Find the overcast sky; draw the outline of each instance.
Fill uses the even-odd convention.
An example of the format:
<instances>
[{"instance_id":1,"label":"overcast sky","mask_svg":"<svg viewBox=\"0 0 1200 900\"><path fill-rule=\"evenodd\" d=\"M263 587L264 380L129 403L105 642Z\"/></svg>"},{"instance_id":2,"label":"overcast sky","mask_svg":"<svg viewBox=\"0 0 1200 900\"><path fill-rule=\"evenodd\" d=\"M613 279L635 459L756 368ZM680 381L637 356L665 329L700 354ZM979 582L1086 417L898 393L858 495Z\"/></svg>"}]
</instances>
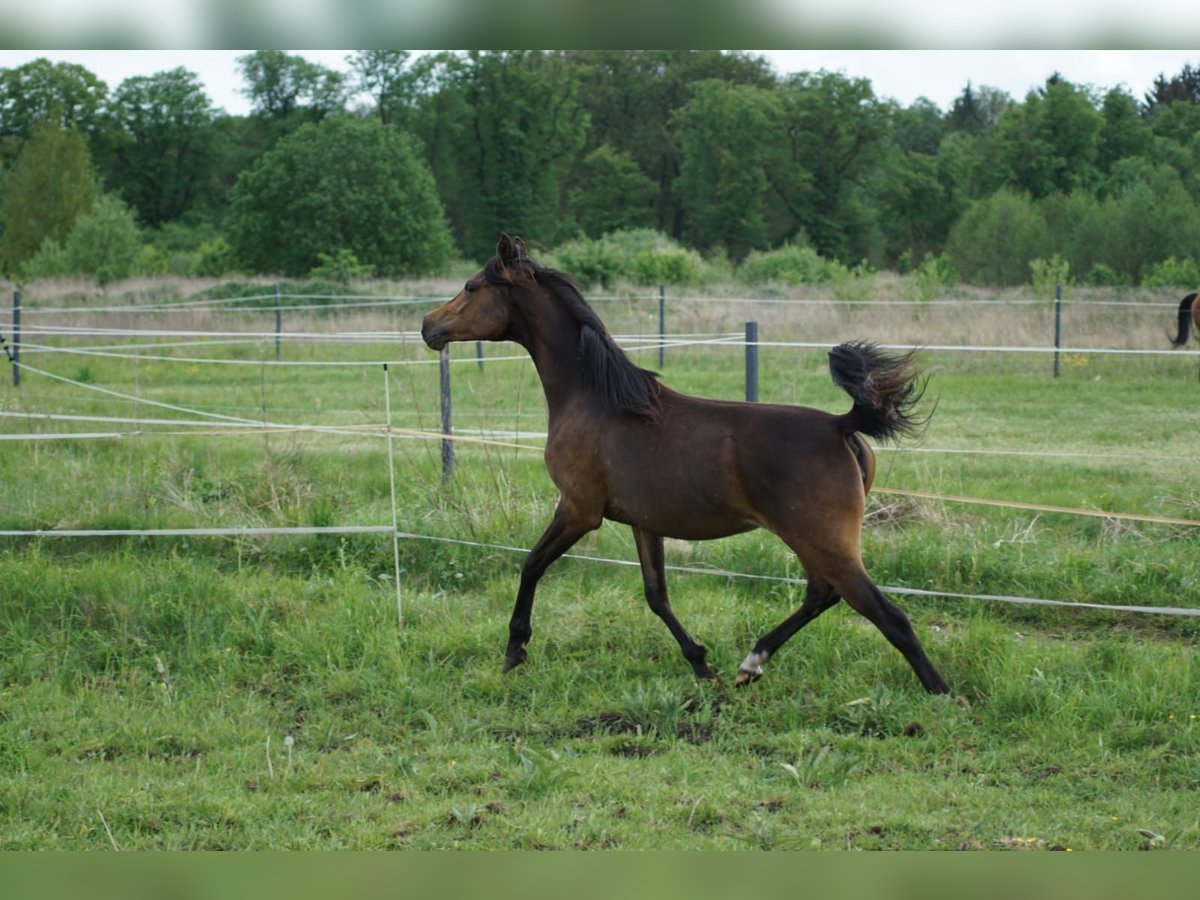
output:
<instances>
[{"instance_id":1,"label":"overcast sky","mask_svg":"<svg viewBox=\"0 0 1200 900\"><path fill-rule=\"evenodd\" d=\"M1105 89L1124 84L1138 99L1150 88L1157 74L1175 75L1187 64L1200 67L1200 51L1188 50L775 50L754 52L769 58L778 73L825 69L871 80L876 96L893 98L906 106L923 95L945 111L967 83L997 87L1019 100L1056 70L1072 82ZM244 85L237 71L236 58L250 51L218 50L131 50L109 51L84 50L54 51L0 50L0 68L11 68L39 57L82 64L114 89L128 76L155 74L181 65L197 74L214 104L232 114L248 113L248 101L240 92ZM290 51L334 69L347 70L346 57L351 51L338 50Z\"/></svg>"}]
</instances>

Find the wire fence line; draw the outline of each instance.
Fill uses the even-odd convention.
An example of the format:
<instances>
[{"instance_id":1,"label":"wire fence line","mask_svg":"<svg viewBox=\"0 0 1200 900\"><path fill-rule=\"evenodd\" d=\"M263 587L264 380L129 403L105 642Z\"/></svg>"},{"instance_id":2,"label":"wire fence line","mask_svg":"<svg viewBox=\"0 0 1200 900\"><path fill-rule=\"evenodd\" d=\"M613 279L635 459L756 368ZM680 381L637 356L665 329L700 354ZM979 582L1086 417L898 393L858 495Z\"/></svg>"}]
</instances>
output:
<instances>
[{"instance_id":1,"label":"wire fence line","mask_svg":"<svg viewBox=\"0 0 1200 900\"><path fill-rule=\"evenodd\" d=\"M344 526L191 528L135 529L74 529L0 530L0 537L30 539L160 537L206 537L239 539L270 536L318 536L379 534L390 535L396 540L432 542L527 555L530 549L524 547L419 534L400 530L393 525ZM1200 617L1200 608L1107 604L1088 601L1037 598L1009 595L956 592L898 586L880 585L880 589L889 593L909 596L1102 611L1109 612L1177 617ZM667 564L664 569L676 573L730 579L741 579L804 586L807 579L739 572L723 568ZM638 561L609 558L568 552L562 558L586 562L624 567L639 567Z\"/></svg>"},{"instance_id":2,"label":"wire fence line","mask_svg":"<svg viewBox=\"0 0 1200 900\"><path fill-rule=\"evenodd\" d=\"M138 304L53 306L25 305L27 314L155 314L203 311L238 313L274 312L280 306L286 311L330 311L378 306L414 306L445 302L452 294L392 297L368 294L330 294L282 292L253 295ZM838 306L853 305L908 306L934 309L960 307L1004 307L1053 306L1054 298L991 298L945 297L926 299L882 298L850 298L742 296L727 297L707 295L682 294L669 296L672 303L725 303L742 305L787 306ZM1178 302L1147 300L1104 300L1063 297L1062 305L1161 309L1178 307ZM658 302L663 296L658 293L598 294L586 297L589 302ZM295 300L322 301L310 304L295 304Z\"/></svg>"}]
</instances>

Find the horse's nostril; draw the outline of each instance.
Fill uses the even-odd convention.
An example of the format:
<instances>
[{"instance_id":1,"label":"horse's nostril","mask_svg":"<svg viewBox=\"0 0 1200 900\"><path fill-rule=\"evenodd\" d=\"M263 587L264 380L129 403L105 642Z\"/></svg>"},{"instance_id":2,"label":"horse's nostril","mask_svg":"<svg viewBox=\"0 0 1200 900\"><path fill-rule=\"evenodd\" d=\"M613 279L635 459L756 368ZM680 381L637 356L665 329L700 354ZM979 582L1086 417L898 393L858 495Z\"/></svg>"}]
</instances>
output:
<instances>
[{"instance_id":1,"label":"horse's nostril","mask_svg":"<svg viewBox=\"0 0 1200 900\"><path fill-rule=\"evenodd\" d=\"M441 325L432 323L427 320L423 322L421 331L422 337L426 344L433 349L438 350L442 349L446 342L444 338L445 330Z\"/></svg>"}]
</instances>

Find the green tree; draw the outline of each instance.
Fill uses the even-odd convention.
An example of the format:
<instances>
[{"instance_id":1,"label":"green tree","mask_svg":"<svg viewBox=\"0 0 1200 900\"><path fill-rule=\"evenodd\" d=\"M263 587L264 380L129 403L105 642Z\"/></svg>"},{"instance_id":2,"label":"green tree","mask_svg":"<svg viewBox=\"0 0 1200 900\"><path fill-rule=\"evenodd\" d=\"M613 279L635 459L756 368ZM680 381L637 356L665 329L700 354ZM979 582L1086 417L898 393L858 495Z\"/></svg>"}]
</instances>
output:
<instances>
[{"instance_id":1,"label":"green tree","mask_svg":"<svg viewBox=\"0 0 1200 900\"><path fill-rule=\"evenodd\" d=\"M954 101L943 122L949 132L963 132L977 136L992 131L1005 108L1011 103L1011 99L1006 92L984 85L975 90L969 81L963 91Z\"/></svg>"},{"instance_id":2,"label":"green tree","mask_svg":"<svg viewBox=\"0 0 1200 900\"><path fill-rule=\"evenodd\" d=\"M321 264L321 255L346 251L382 275L421 274L439 270L452 256L452 243L432 177L409 136L375 120L333 115L319 123L306 125L282 140L241 177L234 189L228 223L228 240L238 262L253 271L302 276Z\"/></svg>"},{"instance_id":3,"label":"green tree","mask_svg":"<svg viewBox=\"0 0 1200 900\"><path fill-rule=\"evenodd\" d=\"M997 159L998 169L1009 186L1039 198L1056 191L1069 192L1080 187L1094 189L1100 180L1097 162L1104 119L1086 90L1052 76L1043 90L1030 92L1024 104L1011 104L1002 114L996 128Z\"/></svg>"},{"instance_id":4,"label":"green tree","mask_svg":"<svg viewBox=\"0 0 1200 900\"><path fill-rule=\"evenodd\" d=\"M107 85L82 65L70 63L53 63L42 57L25 64L9 69L0 69L0 165L16 156L22 143L29 138L38 125L51 124L63 129L75 129L91 141L101 128L101 112L107 96Z\"/></svg>"},{"instance_id":5,"label":"green tree","mask_svg":"<svg viewBox=\"0 0 1200 900\"><path fill-rule=\"evenodd\" d=\"M564 235L567 176L575 166L587 133L587 118L579 104L579 73L562 54L537 51L470 52L466 55L442 54L422 76L437 89L425 106L420 127L431 164L461 248L473 259L490 257L500 231L516 233L551 245Z\"/></svg>"},{"instance_id":6,"label":"green tree","mask_svg":"<svg viewBox=\"0 0 1200 900\"><path fill-rule=\"evenodd\" d=\"M357 87L374 97L377 113L384 124L402 123L416 101L417 74L409 65L411 54L404 50L370 50L356 52L347 59L357 78Z\"/></svg>"},{"instance_id":7,"label":"green tree","mask_svg":"<svg viewBox=\"0 0 1200 900\"><path fill-rule=\"evenodd\" d=\"M301 57L277 50L260 50L237 58L238 68L247 85L242 91L248 98L255 113L271 118L286 119L297 113L315 121L344 108L346 97L345 75Z\"/></svg>"},{"instance_id":8,"label":"green tree","mask_svg":"<svg viewBox=\"0 0 1200 900\"><path fill-rule=\"evenodd\" d=\"M569 209L585 234L596 238L613 230L649 227L653 224L656 186L626 154L614 150L608 145L601 145L586 156L580 165L576 185L569 194Z\"/></svg>"},{"instance_id":9,"label":"green tree","mask_svg":"<svg viewBox=\"0 0 1200 900\"><path fill-rule=\"evenodd\" d=\"M178 217L214 195L217 152L216 112L195 74L181 67L151 76L128 78L117 88L110 103L110 115L114 126L110 135L108 182L137 210L142 221L153 228Z\"/></svg>"},{"instance_id":10,"label":"green tree","mask_svg":"<svg viewBox=\"0 0 1200 900\"><path fill-rule=\"evenodd\" d=\"M766 244L765 197L767 182L765 167L770 156L772 139L783 116L777 96L767 90L709 79L694 86L693 98L677 113L677 125L683 157L677 188L685 214L685 236L700 249L721 245L735 261Z\"/></svg>"},{"instance_id":11,"label":"green tree","mask_svg":"<svg viewBox=\"0 0 1200 900\"><path fill-rule=\"evenodd\" d=\"M892 112L890 106L876 99L869 80L851 78L839 73L822 71L815 74L804 72L792 75L781 87L783 114L778 156L769 169L770 182L785 214L797 225L793 230L806 232L821 255L854 263L870 253L871 216L862 189L888 152Z\"/></svg>"},{"instance_id":12,"label":"green tree","mask_svg":"<svg viewBox=\"0 0 1200 900\"><path fill-rule=\"evenodd\" d=\"M3 202L0 213L3 230L0 234L0 270L13 277L18 274L23 263L35 254L46 239L63 242L79 217L91 209L97 194L96 178L92 168L90 154L82 136L75 129L65 130L52 121L36 125L5 180Z\"/></svg>"},{"instance_id":13,"label":"green tree","mask_svg":"<svg viewBox=\"0 0 1200 900\"><path fill-rule=\"evenodd\" d=\"M684 226L682 205L676 191L683 160L676 133L676 114L692 98L696 85L713 78L728 84L770 89L776 86L776 77L767 60L752 54L706 50L611 50L607 51L578 51L567 56L580 73L579 101L589 118L588 149L608 145L616 152L627 155L656 186L655 228L679 240Z\"/></svg>"},{"instance_id":14,"label":"green tree","mask_svg":"<svg viewBox=\"0 0 1200 900\"><path fill-rule=\"evenodd\" d=\"M1099 136L1096 163L1102 174L1108 175L1119 160L1129 157L1142 155L1149 151L1153 136L1145 119L1139 115L1136 100L1123 88L1112 88L1104 96L1101 107L1103 123Z\"/></svg>"},{"instance_id":15,"label":"green tree","mask_svg":"<svg viewBox=\"0 0 1200 900\"><path fill-rule=\"evenodd\" d=\"M1048 256L1049 235L1046 223L1037 207L1028 195L1003 188L991 197L972 203L951 229L948 248L959 275L966 281L979 284L1006 285L1025 284L1029 278L1029 265L1032 260Z\"/></svg>"},{"instance_id":16,"label":"green tree","mask_svg":"<svg viewBox=\"0 0 1200 900\"><path fill-rule=\"evenodd\" d=\"M928 253L937 253L943 248L951 227L965 208L967 201L960 182L961 174L956 169L950 156L931 156L924 153L908 152L897 148L880 171L872 192L879 210L880 227L887 239L887 250L889 261L905 255L914 262L920 262Z\"/></svg>"}]
</instances>

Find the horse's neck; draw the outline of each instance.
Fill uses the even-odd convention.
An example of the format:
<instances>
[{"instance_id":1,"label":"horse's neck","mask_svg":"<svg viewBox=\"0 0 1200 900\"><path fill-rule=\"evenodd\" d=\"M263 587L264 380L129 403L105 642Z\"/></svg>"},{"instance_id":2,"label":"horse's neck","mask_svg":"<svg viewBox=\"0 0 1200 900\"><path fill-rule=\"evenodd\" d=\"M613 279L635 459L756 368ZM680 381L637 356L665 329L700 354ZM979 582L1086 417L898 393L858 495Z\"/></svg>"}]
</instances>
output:
<instances>
[{"instance_id":1,"label":"horse's neck","mask_svg":"<svg viewBox=\"0 0 1200 900\"><path fill-rule=\"evenodd\" d=\"M533 315L527 316L518 342L529 352L539 376L552 419L584 389L582 370L579 361L579 324L570 313L553 303L542 301Z\"/></svg>"}]
</instances>

